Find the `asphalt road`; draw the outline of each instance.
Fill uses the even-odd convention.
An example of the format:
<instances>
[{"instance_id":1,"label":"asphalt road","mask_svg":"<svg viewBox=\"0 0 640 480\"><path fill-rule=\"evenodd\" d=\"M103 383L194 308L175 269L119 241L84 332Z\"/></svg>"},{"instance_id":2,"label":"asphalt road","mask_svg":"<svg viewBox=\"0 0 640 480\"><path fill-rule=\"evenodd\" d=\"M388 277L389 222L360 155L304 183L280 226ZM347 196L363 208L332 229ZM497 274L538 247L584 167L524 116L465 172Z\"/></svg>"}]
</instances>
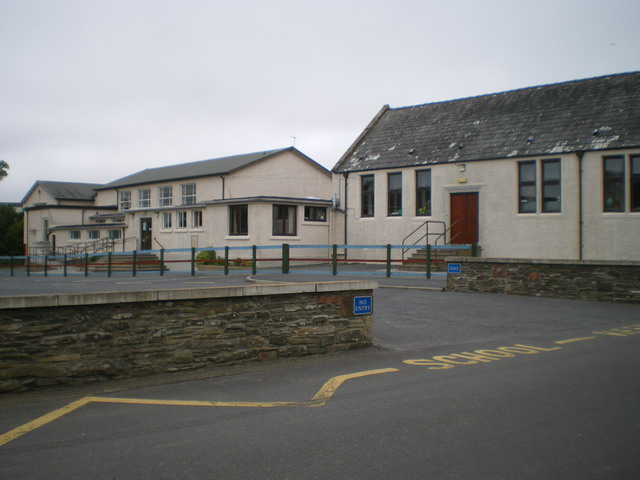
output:
<instances>
[{"instance_id":1,"label":"asphalt road","mask_svg":"<svg viewBox=\"0 0 640 480\"><path fill-rule=\"evenodd\" d=\"M496 295L480 295L401 289L378 289L375 294L375 348L339 354L123 382L112 382L77 389L0 397L0 434L5 441L0 450L2 478L227 479L346 479L363 478L428 479L639 479L640 406L640 310L637 306ZM22 427L27 431L9 439L6 434Z\"/></svg>"}]
</instances>

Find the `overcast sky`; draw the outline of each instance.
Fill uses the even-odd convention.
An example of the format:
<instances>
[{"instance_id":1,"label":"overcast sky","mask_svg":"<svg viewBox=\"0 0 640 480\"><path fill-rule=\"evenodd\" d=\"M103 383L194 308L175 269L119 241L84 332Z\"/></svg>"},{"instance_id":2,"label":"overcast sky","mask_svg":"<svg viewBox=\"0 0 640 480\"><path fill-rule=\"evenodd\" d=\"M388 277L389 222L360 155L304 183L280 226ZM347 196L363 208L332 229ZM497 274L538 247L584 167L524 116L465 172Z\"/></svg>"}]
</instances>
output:
<instances>
[{"instance_id":1,"label":"overcast sky","mask_svg":"<svg viewBox=\"0 0 640 480\"><path fill-rule=\"evenodd\" d=\"M440 101L595 76L640 70L640 1L636 0L83 0L0 0L0 158L10 165L9 176L0 182L0 201L20 201L35 180L105 183L143 169L290 146L295 141L296 148L330 169L384 104L396 107Z\"/></svg>"}]
</instances>

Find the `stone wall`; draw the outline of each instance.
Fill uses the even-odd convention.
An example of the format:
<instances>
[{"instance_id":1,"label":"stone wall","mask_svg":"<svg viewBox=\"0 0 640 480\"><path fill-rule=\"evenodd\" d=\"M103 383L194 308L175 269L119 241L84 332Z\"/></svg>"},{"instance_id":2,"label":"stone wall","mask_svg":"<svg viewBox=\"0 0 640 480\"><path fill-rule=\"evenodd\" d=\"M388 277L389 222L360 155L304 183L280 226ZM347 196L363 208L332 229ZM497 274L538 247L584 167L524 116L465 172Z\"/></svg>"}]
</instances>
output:
<instances>
[{"instance_id":1,"label":"stone wall","mask_svg":"<svg viewBox=\"0 0 640 480\"><path fill-rule=\"evenodd\" d=\"M353 315L353 299L354 295L372 295L375 282L328 282L318 283L159 291L12 297L0 298L0 392L25 390L63 384L81 384L112 378L122 378L198 368L210 365L269 360L284 357L326 353L370 346L372 341L372 315Z\"/></svg>"},{"instance_id":2,"label":"stone wall","mask_svg":"<svg viewBox=\"0 0 640 480\"><path fill-rule=\"evenodd\" d=\"M447 290L461 292L485 292L515 294L602 301L640 302L640 262L540 260L451 257L446 262L460 264L460 273L449 273L447 277Z\"/></svg>"}]
</instances>

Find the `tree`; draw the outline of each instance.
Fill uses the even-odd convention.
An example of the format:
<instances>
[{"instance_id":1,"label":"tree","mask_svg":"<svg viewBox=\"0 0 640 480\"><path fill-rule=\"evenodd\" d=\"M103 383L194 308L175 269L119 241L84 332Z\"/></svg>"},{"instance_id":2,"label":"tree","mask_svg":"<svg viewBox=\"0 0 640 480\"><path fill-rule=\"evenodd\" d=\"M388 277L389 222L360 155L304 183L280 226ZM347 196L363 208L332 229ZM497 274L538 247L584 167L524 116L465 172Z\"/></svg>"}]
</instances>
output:
<instances>
[{"instance_id":1,"label":"tree","mask_svg":"<svg viewBox=\"0 0 640 480\"><path fill-rule=\"evenodd\" d=\"M16 212L14 208L8 205L0 205L0 256L19 256L23 254L23 214Z\"/></svg>"},{"instance_id":2,"label":"tree","mask_svg":"<svg viewBox=\"0 0 640 480\"><path fill-rule=\"evenodd\" d=\"M9 168L9 166L6 161L2 160L0 160L0 181L5 177L8 175L7 171Z\"/></svg>"}]
</instances>

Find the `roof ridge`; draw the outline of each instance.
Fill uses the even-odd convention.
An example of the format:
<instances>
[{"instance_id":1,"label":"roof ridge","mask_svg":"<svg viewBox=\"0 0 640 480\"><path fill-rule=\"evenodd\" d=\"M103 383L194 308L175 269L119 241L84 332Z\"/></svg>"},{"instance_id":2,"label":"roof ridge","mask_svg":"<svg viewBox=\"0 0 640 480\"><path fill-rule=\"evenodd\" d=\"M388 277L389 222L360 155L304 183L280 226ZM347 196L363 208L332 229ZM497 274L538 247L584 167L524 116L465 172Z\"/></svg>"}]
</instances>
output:
<instances>
[{"instance_id":1,"label":"roof ridge","mask_svg":"<svg viewBox=\"0 0 640 480\"><path fill-rule=\"evenodd\" d=\"M542 88L551 87L583 82L617 77L627 75L635 75L640 74L640 71L631 71L629 72L624 72L597 76L550 83L517 88L496 92L474 95L452 99L429 102L418 104L399 107L390 107L389 110L395 111L448 103L452 103L462 101L480 98L489 97Z\"/></svg>"}]
</instances>

